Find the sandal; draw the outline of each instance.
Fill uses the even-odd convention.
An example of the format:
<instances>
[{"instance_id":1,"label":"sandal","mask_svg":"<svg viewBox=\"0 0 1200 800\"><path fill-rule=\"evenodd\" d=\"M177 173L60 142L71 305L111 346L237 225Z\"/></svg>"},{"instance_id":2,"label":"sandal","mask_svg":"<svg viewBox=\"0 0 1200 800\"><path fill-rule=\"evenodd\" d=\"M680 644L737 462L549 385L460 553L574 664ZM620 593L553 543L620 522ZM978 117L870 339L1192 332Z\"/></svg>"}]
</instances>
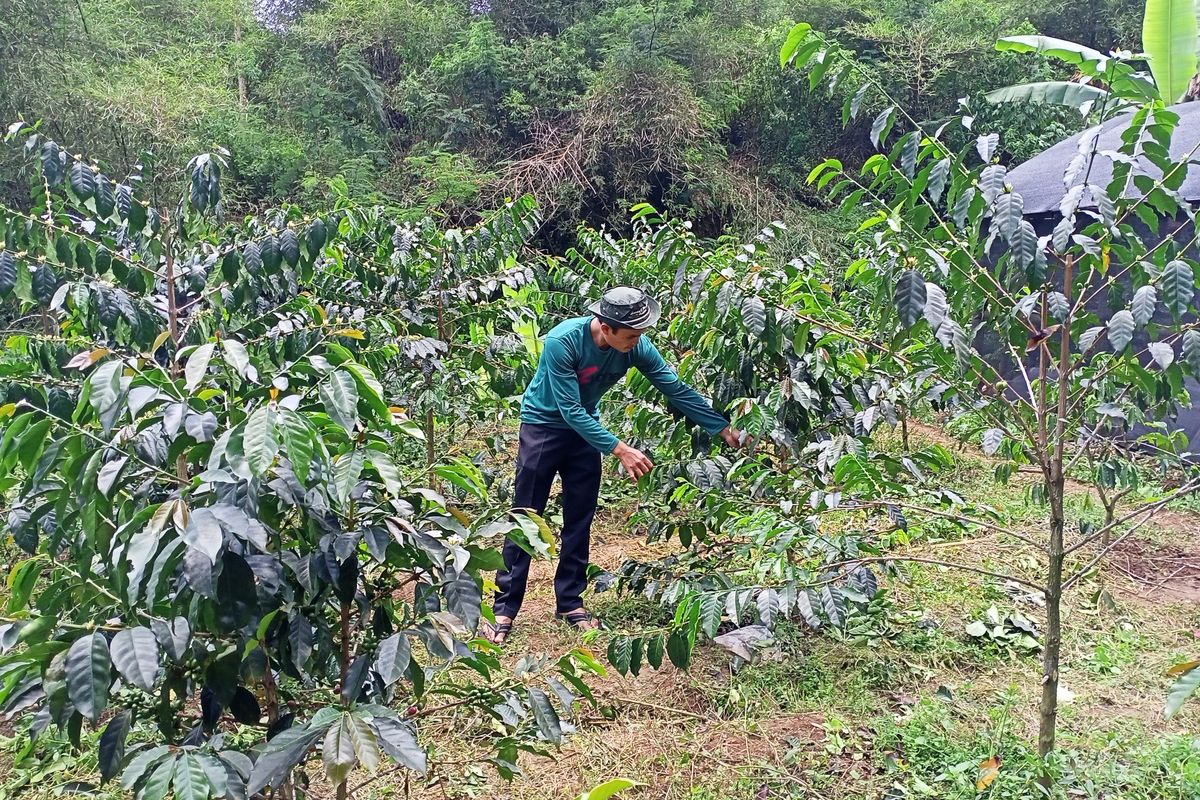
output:
<instances>
[{"instance_id":1,"label":"sandal","mask_svg":"<svg viewBox=\"0 0 1200 800\"><path fill-rule=\"evenodd\" d=\"M602 625L601 621L584 608L580 608L567 612L556 612L555 618L562 621L578 630L584 631L601 629Z\"/></svg>"},{"instance_id":2,"label":"sandal","mask_svg":"<svg viewBox=\"0 0 1200 800\"><path fill-rule=\"evenodd\" d=\"M507 639L513 628L513 621L499 622L493 623L487 620L481 620L481 629L485 638L490 642L498 646L503 646Z\"/></svg>"}]
</instances>

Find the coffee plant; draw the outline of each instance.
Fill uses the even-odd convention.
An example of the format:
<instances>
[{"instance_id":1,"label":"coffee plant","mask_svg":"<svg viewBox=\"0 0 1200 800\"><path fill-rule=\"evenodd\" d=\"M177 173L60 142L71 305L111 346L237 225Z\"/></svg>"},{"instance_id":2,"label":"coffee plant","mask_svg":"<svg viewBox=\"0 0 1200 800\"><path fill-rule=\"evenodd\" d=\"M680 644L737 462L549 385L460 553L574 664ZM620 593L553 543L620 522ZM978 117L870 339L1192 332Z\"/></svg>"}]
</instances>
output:
<instances>
[{"instance_id":1,"label":"coffee plant","mask_svg":"<svg viewBox=\"0 0 1200 800\"><path fill-rule=\"evenodd\" d=\"M0 208L0 316L6 330L0 365L0 483L14 558L0 633L0 706L5 714L32 716L31 737L55 725L78 747L84 726L99 727L99 771L139 798L299 796L317 779L309 760L319 750L326 781L347 797L353 770L378 771L383 762L441 781L443 750L487 744L467 756L514 775L519 751L541 753L562 739L578 696L592 697L584 678L604 670L585 649L502 668L494 648L473 637L482 612L483 574L502 565L497 546L507 535L542 556L554 549L549 529L537 516L510 515L469 460L442 458L436 439L476 396L492 397L491 414L504 414L509 392L490 392L488 383L529 363L529 355L510 341L524 318L517 298L533 278L523 247L538 219L531 200L513 201L468 230L440 230L429 220L399 223L383 208L359 208L342 197L327 214L310 218L291 206L229 225L221 221L222 152L200 155L187 166L188 192L171 208L143 197L141 173L117 178L28 125L17 123L7 133L30 156L28 208ZM470 739L429 740L426 721L451 722Z\"/></svg>"},{"instance_id":2,"label":"coffee plant","mask_svg":"<svg viewBox=\"0 0 1200 800\"><path fill-rule=\"evenodd\" d=\"M810 85L845 94L843 119L848 123L872 107L871 141L879 151L854 171L831 159L814 168L809 181L864 217L859 232L860 255L845 271L857 298L893 354L892 373L905 377L915 368L934 369L952 396L986 423L979 434L984 451L1000 459L996 475L1005 480L1024 464L1037 475L1032 494L1049 509L1045 537L1024 542L1040 553L1044 573L1021 580L1045 593L1046 604L1038 745L1043 758L1054 750L1064 592L1090 578L1111 549L1149 523L1165 504L1198 488L1185 435L1165 424L1179 405L1189 403L1184 378L1200 376L1200 335L1196 304L1195 211L1179 191L1193 157L1172 158L1169 147L1179 116L1116 54L1091 67L1115 98L1138 109L1122 119L1117 150L1099 150L1100 126L1084 131L1063 177L1065 190L1053 226L1040 231L1024 213L1024 202L997 158L998 136L977 131L968 105L931 128L906 115L851 52L801 23L793 30L781 53L781 64L808 71ZM1085 475L1102 497L1108 519L1100 526L1068 520L1064 500L1068 472ZM1136 492L1138 470L1172 470L1175 488L1156 494ZM862 482L855 487L858 497L887 498L876 486ZM1019 537L985 518L967 519L960 520ZM1112 178L1099 184L1100 164Z\"/></svg>"}]
</instances>

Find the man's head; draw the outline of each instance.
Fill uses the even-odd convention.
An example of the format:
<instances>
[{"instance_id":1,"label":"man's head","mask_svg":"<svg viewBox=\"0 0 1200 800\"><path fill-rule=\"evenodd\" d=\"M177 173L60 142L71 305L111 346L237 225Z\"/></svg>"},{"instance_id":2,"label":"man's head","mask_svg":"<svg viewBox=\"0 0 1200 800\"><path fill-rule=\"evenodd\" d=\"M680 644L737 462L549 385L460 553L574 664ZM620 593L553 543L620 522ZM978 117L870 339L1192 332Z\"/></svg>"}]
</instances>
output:
<instances>
[{"instance_id":1,"label":"man's head","mask_svg":"<svg viewBox=\"0 0 1200 800\"><path fill-rule=\"evenodd\" d=\"M630 352L637 344L642 334L657 323L661 314L661 305L642 290L633 287L619 286L607 290L600 300L590 305L589 310L598 320L605 343L621 352Z\"/></svg>"},{"instance_id":2,"label":"man's head","mask_svg":"<svg viewBox=\"0 0 1200 800\"><path fill-rule=\"evenodd\" d=\"M627 353L633 350L636 346L645 329L636 329L625 326L615 321L602 317L596 317L600 324L601 334L606 345L612 347L620 352Z\"/></svg>"}]
</instances>

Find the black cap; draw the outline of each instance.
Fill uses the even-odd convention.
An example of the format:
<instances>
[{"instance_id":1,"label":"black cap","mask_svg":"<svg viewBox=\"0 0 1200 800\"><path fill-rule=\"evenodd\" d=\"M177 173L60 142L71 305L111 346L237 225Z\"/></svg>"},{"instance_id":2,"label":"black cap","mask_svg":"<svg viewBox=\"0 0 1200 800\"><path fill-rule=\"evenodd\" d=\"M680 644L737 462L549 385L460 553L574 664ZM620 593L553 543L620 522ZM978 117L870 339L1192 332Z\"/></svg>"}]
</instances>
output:
<instances>
[{"instance_id":1,"label":"black cap","mask_svg":"<svg viewBox=\"0 0 1200 800\"><path fill-rule=\"evenodd\" d=\"M608 289L600 299L588 307L589 312L600 318L634 329L645 329L654 326L661 316L661 306L656 300L640 289L624 286L619 286Z\"/></svg>"}]
</instances>

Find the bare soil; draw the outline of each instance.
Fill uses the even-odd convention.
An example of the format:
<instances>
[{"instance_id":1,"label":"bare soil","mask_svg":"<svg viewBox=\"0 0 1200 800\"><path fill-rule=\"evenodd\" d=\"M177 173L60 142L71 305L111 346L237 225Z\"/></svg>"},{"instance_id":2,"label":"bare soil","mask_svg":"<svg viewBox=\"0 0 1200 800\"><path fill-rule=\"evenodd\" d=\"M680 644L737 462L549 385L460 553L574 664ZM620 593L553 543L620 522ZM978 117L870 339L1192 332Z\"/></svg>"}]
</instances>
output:
<instances>
[{"instance_id":1,"label":"bare soil","mask_svg":"<svg viewBox=\"0 0 1200 800\"><path fill-rule=\"evenodd\" d=\"M1200 551L1174 542L1159 543L1132 536L1116 544L1108 559L1109 570L1135 585L1140 596L1147 599L1166 599L1200 604ZM1175 512L1164 512L1156 522L1159 528L1179 533L1188 529L1179 527L1180 520L1190 516ZM1194 520L1188 520L1192 531L1198 529Z\"/></svg>"}]
</instances>

